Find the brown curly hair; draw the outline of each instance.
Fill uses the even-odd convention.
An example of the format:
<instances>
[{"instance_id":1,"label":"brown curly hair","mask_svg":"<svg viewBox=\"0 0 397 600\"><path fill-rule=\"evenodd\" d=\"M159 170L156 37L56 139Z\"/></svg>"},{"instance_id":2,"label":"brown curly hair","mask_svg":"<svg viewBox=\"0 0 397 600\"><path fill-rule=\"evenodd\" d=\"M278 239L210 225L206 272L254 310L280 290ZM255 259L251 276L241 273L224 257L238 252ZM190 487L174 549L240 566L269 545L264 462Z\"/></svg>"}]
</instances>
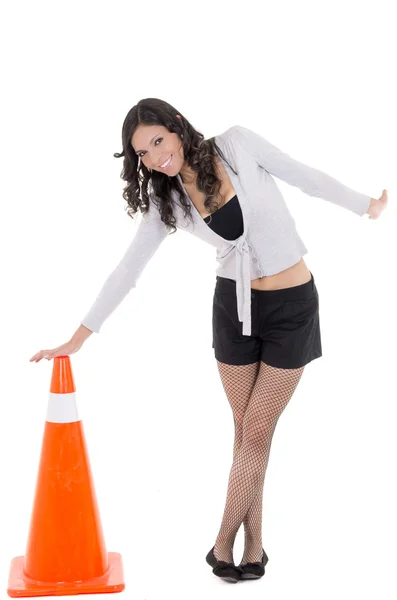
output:
<instances>
[{"instance_id":1,"label":"brown curly hair","mask_svg":"<svg viewBox=\"0 0 397 600\"><path fill-rule=\"evenodd\" d=\"M196 130L183 115L167 102L156 98L146 98L141 100L128 111L122 127L122 140L123 152L112 155L117 158L124 157L123 167L120 177L127 182L122 194L128 205L126 209L128 215L132 218L139 208L142 214L148 212L151 199L157 198L160 202L156 202L162 220L168 228L174 229L170 233L176 233L175 220L172 208L172 191L176 189L181 203L185 210L185 218L188 214L192 220L191 206L185 196L185 191L176 176L172 177L156 171L147 169L139 159L131 144L132 136L139 125L161 125L166 127L169 132L179 134L184 150L184 158L191 169L197 173L197 188L205 194L206 199L204 204L209 213L217 210L219 205L216 200L221 186L221 182L217 175L214 158L217 152L236 174L232 166L228 162L213 137L205 140L203 134ZM154 194L148 193L149 184Z\"/></svg>"}]
</instances>

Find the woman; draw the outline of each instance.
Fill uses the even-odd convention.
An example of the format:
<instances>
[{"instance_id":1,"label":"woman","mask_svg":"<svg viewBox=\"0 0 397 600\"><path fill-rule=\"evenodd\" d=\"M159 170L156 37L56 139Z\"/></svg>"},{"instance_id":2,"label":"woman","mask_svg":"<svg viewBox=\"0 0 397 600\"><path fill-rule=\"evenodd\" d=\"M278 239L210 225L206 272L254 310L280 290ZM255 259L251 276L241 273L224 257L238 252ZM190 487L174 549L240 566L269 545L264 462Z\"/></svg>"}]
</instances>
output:
<instances>
[{"instance_id":1,"label":"woman","mask_svg":"<svg viewBox=\"0 0 397 600\"><path fill-rule=\"evenodd\" d=\"M127 182L123 195L129 206L129 217L141 210L142 220L132 242L120 262L106 280L95 302L70 340L53 350L42 350L29 359L34 362L76 352L93 331L98 333L102 324L136 283L142 271L170 230L185 229L216 248L216 256L219 263L213 301L213 347L222 383L233 412L235 427L234 458L231 470L223 519L215 544L206 557L215 574L227 581L261 577L268 558L262 546L261 530L263 485L275 425L298 384L306 364L322 355L320 331L318 294L313 277L302 256L308 252L296 229L295 224L272 174L311 195L333 202L358 214L378 218L388 202L386 189L378 200L352 190L328 175L292 159L259 135L241 126L233 126L221 135L206 140L174 107L159 99L144 99L131 109L125 119L122 130L123 151L113 156L125 158L121 177ZM239 566L233 563L233 544L242 522L245 533L244 555Z\"/></svg>"}]
</instances>

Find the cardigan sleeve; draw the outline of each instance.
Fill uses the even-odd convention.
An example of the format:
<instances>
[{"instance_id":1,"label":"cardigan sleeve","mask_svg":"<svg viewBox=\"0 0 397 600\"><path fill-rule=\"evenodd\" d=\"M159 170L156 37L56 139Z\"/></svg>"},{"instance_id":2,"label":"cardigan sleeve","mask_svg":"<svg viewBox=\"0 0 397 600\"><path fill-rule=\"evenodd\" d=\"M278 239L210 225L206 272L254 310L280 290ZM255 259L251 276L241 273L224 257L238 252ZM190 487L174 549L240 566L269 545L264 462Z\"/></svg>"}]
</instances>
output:
<instances>
[{"instance_id":1,"label":"cardigan sleeve","mask_svg":"<svg viewBox=\"0 0 397 600\"><path fill-rule=\"evenodd\" d=\"M294 159L269 142L264 137L245 127L237 125L231 128L231 133L253 157L259 166L271 174L289 184L297 187L310 196L318 197L350 210L360 216L365 215L371 201L371 197L351 189L326 173L302 163Z\"/></svg>"},{"instance_id":2,"label":"cardigan sleeve","mask_svg":"<svg viewBox=\"0 0 397 600\"><path fill-rule=\"evenodd\" d=\"M162 221L157 207L151 204L147 213L143 215L133 239L119 263L106 279L94 303L80 323L93 332L99 333L102 324L118 306L132 288L136 287L137 282L145 267L153 256L167 235L167 227Z\"/></svg>"}]
</instances>

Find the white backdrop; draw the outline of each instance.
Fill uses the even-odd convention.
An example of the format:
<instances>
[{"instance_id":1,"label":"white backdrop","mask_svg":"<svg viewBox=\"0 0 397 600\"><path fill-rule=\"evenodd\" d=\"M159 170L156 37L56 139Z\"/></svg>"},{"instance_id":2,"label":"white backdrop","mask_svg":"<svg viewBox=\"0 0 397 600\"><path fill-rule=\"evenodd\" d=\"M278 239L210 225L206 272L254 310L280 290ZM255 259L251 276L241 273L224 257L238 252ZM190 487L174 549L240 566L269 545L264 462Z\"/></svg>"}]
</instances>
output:
<instances>
[{"instance_id":1,"label":"white backdrop","mask_svg":"<svg viewBox=\"0 0 397 600\"><path fill-rule=\"evenodd\" d=\"M298 596L306 600L396 598L396 396L394 378L396 351L395 273L396 97L392 72L396 48L391 2L349 2L207 3L60 2L10 2L2 18L1 197L0 242L2 273L0 358L2 393L0 428L1 483L0 542L0 596L5 598L10 559L24 553L30 520L53 362L30 363L28 358L41 349L55 347L69 340L133 237L137 224L126 215L120 176L121 126L127 111L143 97L157 97L168 101L208 138L237 123L253 129L293 157L326 172L358 191L379 199L384 187L389 190L389 205L378 220L369 220L277 180L309 252L304 258L314 276L319 294L323 357L310 363L276 428L264 487L263 544L270 560L261 581L239 583L233 591L212 573L204 558L214 544L222 520L233 449L233 416L220 380L212 348L211 315L216 263L214 249L181 230L165 239L129 296L71 360L107 546L123 556L127 598L194 599L223 594L278 600ZM242 527L235 542L234 561L240 562L244 542Z\"/></svg>"}]
</instances>

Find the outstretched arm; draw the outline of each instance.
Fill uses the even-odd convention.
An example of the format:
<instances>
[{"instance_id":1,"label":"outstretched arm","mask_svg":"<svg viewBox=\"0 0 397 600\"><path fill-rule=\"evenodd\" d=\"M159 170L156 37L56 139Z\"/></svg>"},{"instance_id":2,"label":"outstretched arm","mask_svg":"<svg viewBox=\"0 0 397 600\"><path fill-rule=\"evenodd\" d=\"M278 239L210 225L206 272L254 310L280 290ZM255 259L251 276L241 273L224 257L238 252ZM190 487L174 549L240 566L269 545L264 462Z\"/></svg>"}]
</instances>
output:
<instances>
[{"instance_id":1,"label":"outstretched arm","mask_svg":"<svg viewBox=\"0 0 397 600\"><path fill-rule=\"evenodd\" d=\"M99 333L101 327L104 322L136 284L145 267L167 235L166 225L161 221L160 214L156 206L151 203L148 213L144 214L133 239L120 262L107 278L100 291L94 303L81 322L83 326L94 332Z\"/></svg>"},{"instance_id":2,"label":"outstretched arm","mask_svg":"<svg viewBox=\"0 0 397 600\"><path fill-rule=\"evenodd\" d=\"M371 199L369 195L360 193L350 188L324 172L296 160L269 142L264 137L245 127L237 125L230 128L230 134L236 139L261 167L271 174L291 185L298 187L305 193L311 196L318 197L348 209L360 216L365 215L369 208Z\"/></svg>"}]
</instances>

